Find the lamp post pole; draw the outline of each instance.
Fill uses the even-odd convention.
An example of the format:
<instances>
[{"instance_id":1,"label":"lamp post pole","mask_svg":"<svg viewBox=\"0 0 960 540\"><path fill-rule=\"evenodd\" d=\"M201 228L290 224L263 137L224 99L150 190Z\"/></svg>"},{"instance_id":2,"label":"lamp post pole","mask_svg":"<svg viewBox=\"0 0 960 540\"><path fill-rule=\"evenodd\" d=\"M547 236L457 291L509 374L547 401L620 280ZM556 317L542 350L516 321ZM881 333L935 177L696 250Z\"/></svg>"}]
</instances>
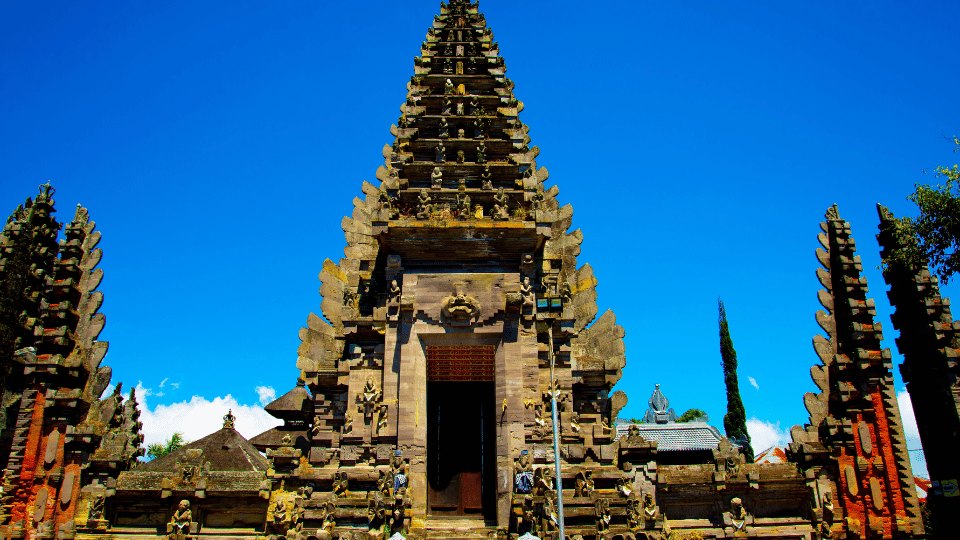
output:
<instances>
[{"instance_id":1,"label":"lamp post pole","mask_svg":"<svg viewBox=\"0 0 960 540\"><path fill-rule=\"evenodd\" d=\"M559 420L557 406L557 395L554 371L555 360L554 355L554 346L552 321L549 321L550 326L548 330L551 389L550 388L552 411L553 437L555 468L555 475L556 481L558 522L559 536L558 540L565 540L564 518L562 488L561 465L559 446Z\"/></svg>"}]
</instances>

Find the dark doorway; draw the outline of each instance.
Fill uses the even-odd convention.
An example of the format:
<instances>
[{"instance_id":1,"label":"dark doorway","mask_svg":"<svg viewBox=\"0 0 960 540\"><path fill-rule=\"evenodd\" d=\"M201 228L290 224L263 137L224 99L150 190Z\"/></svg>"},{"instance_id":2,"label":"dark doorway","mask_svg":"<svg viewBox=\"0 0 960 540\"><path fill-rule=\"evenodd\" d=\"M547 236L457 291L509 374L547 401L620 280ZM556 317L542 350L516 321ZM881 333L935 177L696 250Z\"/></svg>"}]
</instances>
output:
<instances>
[{"instance_id":1,"label":"dark doorway","mask_svg":"<svg viewBox=\"0 0 960 540\"><path fill-rule=\"evenodd\" d=\"M427 393L428 417L428 502L430 515L485 517L491 520L495 517L495 490L496 474L494 386L492 382L463 382L429 381Z\"/></svg>"}]
</instances>

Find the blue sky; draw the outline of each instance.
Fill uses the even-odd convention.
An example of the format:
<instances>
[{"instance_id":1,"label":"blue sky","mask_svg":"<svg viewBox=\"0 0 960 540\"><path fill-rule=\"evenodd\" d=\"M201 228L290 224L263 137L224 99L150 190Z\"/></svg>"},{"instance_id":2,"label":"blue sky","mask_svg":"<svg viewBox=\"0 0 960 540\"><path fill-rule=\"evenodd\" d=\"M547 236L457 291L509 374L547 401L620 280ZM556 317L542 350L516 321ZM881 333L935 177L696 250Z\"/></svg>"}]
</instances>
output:
<instances>
[{"instance_id":1,"label":"blue sky","mask_svg":"<svg viewBox=\"0 0 960 540\"><path fill-rule=\"evenodd\" d=\"M657 382L678 412L699 406L720 426L725 408L715 301L723 297L740 363L741 390L749 418L784 430L807 419L801 395L815 389L809 378L819 285L814 275L817 225L833 202L852 226L887 340L899 364L876 244L877 201L903 216L916 211L906 199L915 183L937 181L921 171L958 161L942 136L958 133L956 50L952 43L960 9L957 2L602 2L485 1L481 3L525 108L521 115L562 202L575 205L574 225L585 235L580 262L594 266L601 310L613 308L626 332L628 366L619 387L631 396L622 416L641 416ZM439 2L367 2L357 7L338 2L31 2L3 0L0 7L0 206L7 214L48 179L55 187L61 221L68 221L77 202L89 208L103 235L105 339L111 343L106 362L126 387L140 383L151 411L167 411L150 437L159 437L204 415L218 416L195 429L211 431L232 403L257 416L258 404L293 387L298 330L320 305L318 273L325 258L340 259L345 241L339 224L365 180L373 183L420 46Z\"/></svg>"}]
</instances>

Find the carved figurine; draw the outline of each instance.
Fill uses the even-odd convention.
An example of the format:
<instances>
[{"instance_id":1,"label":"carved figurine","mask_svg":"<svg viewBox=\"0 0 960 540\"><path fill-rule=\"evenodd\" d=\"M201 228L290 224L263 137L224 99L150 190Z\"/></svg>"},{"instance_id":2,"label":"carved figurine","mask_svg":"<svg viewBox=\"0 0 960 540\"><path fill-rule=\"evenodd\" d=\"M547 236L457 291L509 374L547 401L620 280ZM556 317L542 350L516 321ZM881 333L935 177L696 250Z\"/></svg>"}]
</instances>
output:
<instances>
[{"instance_id":1,"label":"carved figurine","mask_svg":"<svg viewBox=\"0 0 960 540\"><path fill-rule=\"evenodd\" d=\"M534 472L534 476L533 495L538 496L546 496L547 494L552 492L554 486L553 483L552 471L550 467L539 467Z\"/></svg>"},{"instance_id":2,"label":"carved figurine","mask_svg":"<svg viewBox=\"0 0 960 540\"><path fill-rule=\"evenodd\" d=\"M454 93L454 86L450 78L447 78L444 84L444 86L445 94L450 95ZM449 49L449 45L447 48Z\"/></svg>"},{"instance_id":3,"label":"carved figurine","mask_svg":"<svg viewBox=\"0 0 960 540\"><path fill-rule=\"evenodd\" d=\"M437 145L435 151L435 161L440 163L445 162L445 148L441 140Z\"/></svg>"},{"instance_id":4,"label":"carved figurine","mask_svg":"<svg viewBox=\"0 0 960 540\"><path fill-rule=\"evenodd\" d=\"M476 59L472 57L473 53L471 51L471 56L467 62L467 74L471 75L476 74L477 69L476 66ZM472 48L472 44L469 46Z\"/></svg>"},{"instance_id":5,"label":"carved figurine","mask_svg":"<svg viewBox=\"0 0 960 540\"><path fill-rule=\"evenodd\" d=\"M418 208L417 217L421 219L429 218L431 208L430 204L432 200L425 188L422 188L418 200Z\"/></svg>"},{"instance_id":6,"label":"carved figurine","mask_svg":"<svg viewBox=\"0 0 960 540\"><path fill-rule=\"evenodd\" d=\"M378 195L378 208L381 210L393 210L393 199L387 190L383 188L381 188Z\"/></svg>"},{"instance_id":7,"label":"carved figurine","mask_svg":"<svg viewBox=\"0 0 960 540\"><path fill-rule=\"evenodd\" d=\"M575 497L588 497L594 490L594 482L590 471L579 471L575 477Z\"/></svg>"},{"instance_id":8,"label":"carved figurine","mask_svg":"<svg viewBox=\"0 0 960 540\"><path fill-rule=\"evenodd\" d=\"M327 502L327 504L322 507L322 513L321 526L322 530L331 533L336 525L335 517L336 509L333 502Z\"/></svg>"},{"instance_id":9,"label":"carved figurine","mask_svg":"<svg viewBox=\"0 0 960 540\"><path fill-rule=\"evenodd\" d=\"M288 447L289 447L293 446L293 442L292 437L288 434L284 434L282 438L281 439L281 446Z\"/></svg>"},{"instance_id":10,"label":"carved figurine","mask_svg":"<svg viewBox=\"0 0 960 540\"><path fill-rule=\"evenodd\" d=\"M400 450L397 450L392 460L391 467L392 469L394 494L403 494L405 491L408 484L405 461L402 457Z\"/></svg>"},{"instance_id":11,"label":"carved figurine","mask_svg":"<svg viewBox=\"0 0 960 540\"><path fill-rule=\"evenodd\" d=\"M580 419L578 414L574 413L571 417L570 423L571 429L574 433L580 433Z\"/></svg>"},{"instance_id":12,"label":"carved figurine","mask_svg":"<svg viewBox=\"0 0 960 540\"><path fill-rule=\"evenodd\" d=\"M352 432L353 424L353 420L352 415L348 415L342 428L342 433L345 434Z\"/></svg>"},{"instance_id":13,"label":"carved figurine","mask_svg":"<svg viewBox=\"0 0 960 540\"><path fill-rule=\"evenodd\" d=\"M625 479L621 477L617 479L616 484L616 489L618 493L625 498L629 498L633 491L629 484L627 483Z\"/></svg>"},{"instance_id":14,"label":"carved figurine","mask_svg":"<svg viewBox=\"0 0 960 540\"><path fill-rule=\"evenodd\" d=\"M523 307L533 307L535 303L535 293L528 276L525 276L521 285L520 291L523 299Z\"/></svg>"},{"instance_id":15,"label":"carved figurine","mask_svg":"<svg viewBox=\"0 0 960 540\"><path fill-rule=\"evenodd\" d=\"M449 137L449 125L445 117L441 117L439 128L439 138L445 138Z\"/></svg>"},{"instance_id":16,"label":"carved figurine","mask_svg":"<svg viewBox=\"0 0 960 540\"><path fill-rule=\"evenodd\" d=\"M364 412L365 416L370 416L377 402L381 401L382 397L382 392L377 389L372 378L368 378L358 398L359 403L358 412Z\"/></svg>"},{"instance_id":17,"label":"carved figurine","mask_svg":"<svg viewBox=\"0 0 960 540\"><path fill-rule=\"evenodd\" d=\"M174 513L171 520L171 532L168 536L168 540L184 540L189 535L192 518L189 501L185 499L180 501L178 508Z\"/></svg>"},{"instance_id":18,"label":"carved figurine","mask_svg":"<svg viewBox=\"0 0 960 540\"><path fill-rule=\"evenodd\" d=\"M597 536L599 537L609 530L609 526L612 518L609 508L609 504L606 498L597 498L595 502L596 522Z\"/></svg>"},{"instance_id":19,"label":"carved figurine","mask_svg":"<svg viewBox=\"0 0 960 540\"><path fill-rule=\"evenodd\" d=\"M479 105L478 98L475 96L471 99L470 104L470 114L475 116L478 114L479 110Z\"/></svg>"},{"instance_id":20,"label":"carved figurine","mask_svg":"<svg viewBox=\"0 0 960 540\"><path fill-rule=\"evenodd\" d=\"M526 495L522 501L521 512L517 517L516 528L518 534L522 536L527 533L534 534L534 509L533 500L530 495Z\"/></svg>"},{"instance_id":21,"label":"carved figurine","mask_svg":"<svg viewBox=\"0 0 960 540\"><path fill-rule=\"evenodd\" d=\"M399 303L401 295L401 289L398 284L397 280L392 280L390 290L390 297L392 302Z\"/></svg>"},{"instance_id":22,"label":"carved figurine","mask_svg":"<svg viewBox=\"0 0 960 540\"><path fill-rule=\"evenodd\" d=\"M747 515L740 498L734 497L736 498L731 499L731 505L730 516L735 532L739 532L744 531Z\"/></svg>"},{"instance_id":23,"label":"carved figurine","mask_svg":"<svg viewBox=\"0 0 960 540\"><path fill-rule=\"evenodd\" d=\"M632 498L627 501L626 509L627 511L627 526L630 531L635 533L643 528L643 519L639 510L639 500Z\"/></svg>"},{"instance_id":24,"label":"carved figurine","mask_svg":"<svg viewBox=\"0 0 960 540\"><path fill-rule=\"evenodd\" d=\"M456 113L458 116L462 116L465 114L464 111L464 103L460 102L459 101L456 105ZM461 133L460 137L463 138L463 136ZM460 130L461 132L464 130Z\"/></svg>"},{"instance_id":25,"label":"carved figurine","mask_svg":"<svg viewBox=\"0 0 960 540\"><path fill-rule=\"evenodd\" d=\"M320 434L322 430L322 420L319 415L315 415L311 429L311 435L316 436Z\"/></svg>"},{"instance_id":26,"label":"carved figurine","mask_svg":"<svg viewBox=\"0 0 960 540\"><path fill-rule=\"evenodd\" d=\"M644 494L643 505L643 519L646 521L655 521L657 516L657 508L652 493L648 492Z\"/></svg>"},{"instance_id":27,"label":"carved figurine","mask_svg":"<svg viewBox=\"0 0 960 540\"><path fill-rule=\"evenodd\" d=\"M381 530L386 520L386 509L382 499L369 499L368 502L367 516L368 520L368 531L377 531Z\"/></svg>"},{"instance_id":28,"label":"carved figurine","mask_svg":"<svg viewBox=\"0 0 960 540\"><path fill-rule=\"evenodd\" d=\"M433 189L442 189L442 171L440 167L434 167L434 168L431 174L431 184Z\"/></svg>"},{"instance_id":29,"label":"carved figurine","mask_svg":"<svg viewBox=\"0 0 960 540\"><path fill-rule=\"evenodd\" d=\"M392 482L392 475L387 471L382 470L378 470L379 477L376 484L377 490L381 495L385 496L390 496L391 492Z\"/></svg>"},{"instance_id":30,"label":"carved figurine","mask_svg":"<svg viewBox=\"0 0 960 540\"><path fill-rule=\"evenodd\" d=\"M457 157L456 159L457 163L464 163L465 161L465 154L463 150L458 150L457 153Z\"/></svg>"},{"instance_id":31,"label":"carved figurine","mask_svg":"<svg viewBox=\"0 0 960 540\"><path fill-rule=\"evenodd\" d=\"M823 514L823 520L829 524L832 524L834 516L834 509L833 496L831 491L826 491L823 496L822 508Z\"/></svg>"},{"instance_id":32,"label":"carved figurine","mask_svg":"<svg viewBox=\"0 0 960 540\"><path fill-rule=\"evenodd\" d=\"M495 203L493 209L493 215L494 219L508 219L509 215L509 201L508 197L504 192L504 188L499 188L497 192L494 196Z\"/></svg>"},{"instance_id":33,"label":"carved figurine","mask_svg":"<svg viewBox=\"0 0 960 540\"><path fill-rule=\"evenodd\" d=\"M89 515L89 520L99 520L103 519L105 500L103 495L97 495L94 499L92 505Z\"/></svg>"},{"instance_id":34,"label":"carved figurine","mask_svg":"<svg viewBox=\"0 0 960 540\"><path fill-rule=\"evenodd\" d=\"M523 450L515 463L515 493L528 494L532 492L534 476L532 467L529 461L528 451Z\"/></svg>"},{"instance_id":35,"label":"carved figurine","mask_svg":"<svg viewBox=\"0 0 960 540\"><path fill-rule=\"evenodd\" d=\"M492 182L491 173L488 165L485 165L483 172L481 173L482 189L487 190L493 190Z\"/></svg>"},{"instance_id":36,"label":"carved figurine","mask_svg":"<svg viewBox=\"0 0 960 540\"><path fill-rule=\"evenodd\" d=\"M474 120L474 138L482 139L484 134L483 125L482 121L478 118L478 119Z\"/></svg>"},{"instance_id":37,"label":"carved figurine","mask_svg":"<svg viewBox=\"0 0 960 540\"><path fill-rule=\"evenodd\" d=\"M470 212L471 204L470 195L464 194L457 193L457 208L458 214L462 217L470 217Z\"/></svg>"},{"instance_id":38,"label":"carved figurine","mask_svg":"<svg viewBox=\"0 0 960 540\"><path fill-rule=\"evenodd\" d=\"M477 154L476 163L481 164L486 163L486 159L485 152L486 152L485 145L482 141L477 148Z\"/></svg>"},{"instance_id":39,"label":"carved figurine","mask_svg":"<svg viewBox=\"0 0 960 540\"><path fill-rule=\"evenodd\" d=\"M450 115L452 110L452 101L447 97L443 98L441 114L444 115Z\"/></svg>"},{"instance_id":40,"label":"carved figurine","mask_svg":"<svg viewBox=\"0 0 960 540\"><path fill-rule=\"evenodd\" d=\"M283 501L279 499L277 499L272 513L275 524L283 523L286 519L286 510Z\"/></svg>"},{"instance_id":41,"label":"carved figurine","mask_svg":"<svg viewBox=\"0 0 960 540\"><path fill-rule=\"evenodd\" d=\"M378 417L378 421L376 427L376 435L379 436L385 432L387 426L388 408L388 404L382 404L379 409Z\"/></svg>"},{"instance_id":42,"label":"carved figurine","mask_svg":"<svg viewBox=\"0 0 960 540\"><path fill-rule=\"evenodd\" d=\"M349 492L349 480L346 472L339 473L336 473L334 477L333 488L332 490L336 497L345 497Z\"/></svg>"},{"instance_id":43,"label":"carved figurine","mask_svg":"<svg viewBox=\"0 0 960 540\"><path fill-rule=\"evenodd\" d=\"M553 493L549 493L544 497L543 506L543 517L541 531L548 538L552 537L552 533L557 530L559 522L558 512L556 511L555 497Z\"/></svg>"},{"instance_id":44,"label":"carved figurine","mask_svg":"<svg viewBox=\"0 0 960 540\"><path fill-rule=\"evenodd\" d=\"M399 533L402 534L407 534L406 519L405 512L406 504L402 493L397 493L394 498L394 501L391 513L389 517L389 528L391 535Z\"/></svg>"}]
</instances>

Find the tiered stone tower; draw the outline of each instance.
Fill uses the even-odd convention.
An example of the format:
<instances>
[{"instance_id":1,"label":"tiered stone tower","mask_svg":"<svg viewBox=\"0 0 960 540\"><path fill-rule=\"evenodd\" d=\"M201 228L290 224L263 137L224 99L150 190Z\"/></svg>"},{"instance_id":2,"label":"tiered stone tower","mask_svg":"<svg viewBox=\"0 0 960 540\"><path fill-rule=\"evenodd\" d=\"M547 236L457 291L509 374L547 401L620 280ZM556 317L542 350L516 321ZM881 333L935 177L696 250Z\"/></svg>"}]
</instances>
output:
<instances>
[{"instance_id":1,"label":"tiered stone tower","mask_svg":"<svg viewBox=\"0 0 960 540\"><path fill-rule=\"evenodd\" d=\"M0 531L4 538L73 538L76 531L74 515L82 493L106 495L110 477L131 466L142 452L134 395L123 404L118 393L100 401L99 397L110 382L111 369L99 365L107 350L107 343L96 340L106 321L98 311L104 296L96 290L104 274L96 267L102 252L95 247L101 238L85 209L79 206L60 243L56 239L61 226L54 218L53 188L47 183L35 200L28 199L9 219L0 238L0 280L4 381L4 411L10 434L10 449L5 467L0 512Z\"/></svg>"},{"instance_id":2,"label":"tiered stone tower","mask_svg":"<svg viewBox=\"0 0 960 540\"><path fill-rule=\"evenodd\" d=\"M574 211L558 202L558 187L544 187L549 173L535 162L540 149L530 146L529 128L519 119L524 105L516 99L496 42L476 4L455 0L443 4L422 45L398 124L390 129L395 142L384 147L385 164L375 173L380 185L365 183L351 215L342 220L348 246L340 262L326 261L320 274L323 318L311 314L301 336L298 366L315 397L310 466L319 471L306 475L349 481L351 486L373 481L397 456L405 462L414 529L423 528L425 515L472 515L509 526L515 461L525 452L536 465L553 462L550 391L557 392L565 481L572 484L579 467L616 470L610 422L627 402L624 392L611 393L624 365L623 331L610 311L596 321L596 280L589 265L577 267L581 231L568 232ZM556 362L556 387L550 385L550 359Z\"/></svg>"},{"instance_id":3,"label":"tiered stone tower","mask_svg":"<svg viewBox=\"0 0 960 540\"><path fill-rule=\"evenodd\" d=\"M826 213L819 239L822 246L816 253L822 267L816 271L824 289L819 292L819 300L827 311L817 311L817 320L827 335L814 337L814 347L822 363L811 368L811 376L821 392L805 394L804 400L810 415L810 425L793 427L788 456L816 480L814 488L818 495L818 510L822 517L822 528L849 538L901 538L923 533L911 469L893 381L890 350L881 348L881 325L873 320L876 314L873 300L867 297L867 281L861 275L862 267L848 223L840 218L834 205Z\"/></svg>"},{"instance_id":4,"label":"tiered stone tower","mask_svg":"<svg viewBox=\"0 0 960 540\"><path fill-rule=\"evenodd\" d=\"M927 496L935 531L942 533L960 530L960 488L956 485L960 475L960 465L956 450L960 445L960 373L957 360L960 355L960 324L952 319L949 299L941 298L937 276L932 276L926 264L914 268L896 260L892 254L914 240L900 232L899 223L887 208L878 205L881 233L877 236L885 263L884 277L890 288L888 296L896 311L891 318L900 335L895 342L904 359L900 369L914 408L930 478L938 483Z\"/></svg>"}]
</instances>

